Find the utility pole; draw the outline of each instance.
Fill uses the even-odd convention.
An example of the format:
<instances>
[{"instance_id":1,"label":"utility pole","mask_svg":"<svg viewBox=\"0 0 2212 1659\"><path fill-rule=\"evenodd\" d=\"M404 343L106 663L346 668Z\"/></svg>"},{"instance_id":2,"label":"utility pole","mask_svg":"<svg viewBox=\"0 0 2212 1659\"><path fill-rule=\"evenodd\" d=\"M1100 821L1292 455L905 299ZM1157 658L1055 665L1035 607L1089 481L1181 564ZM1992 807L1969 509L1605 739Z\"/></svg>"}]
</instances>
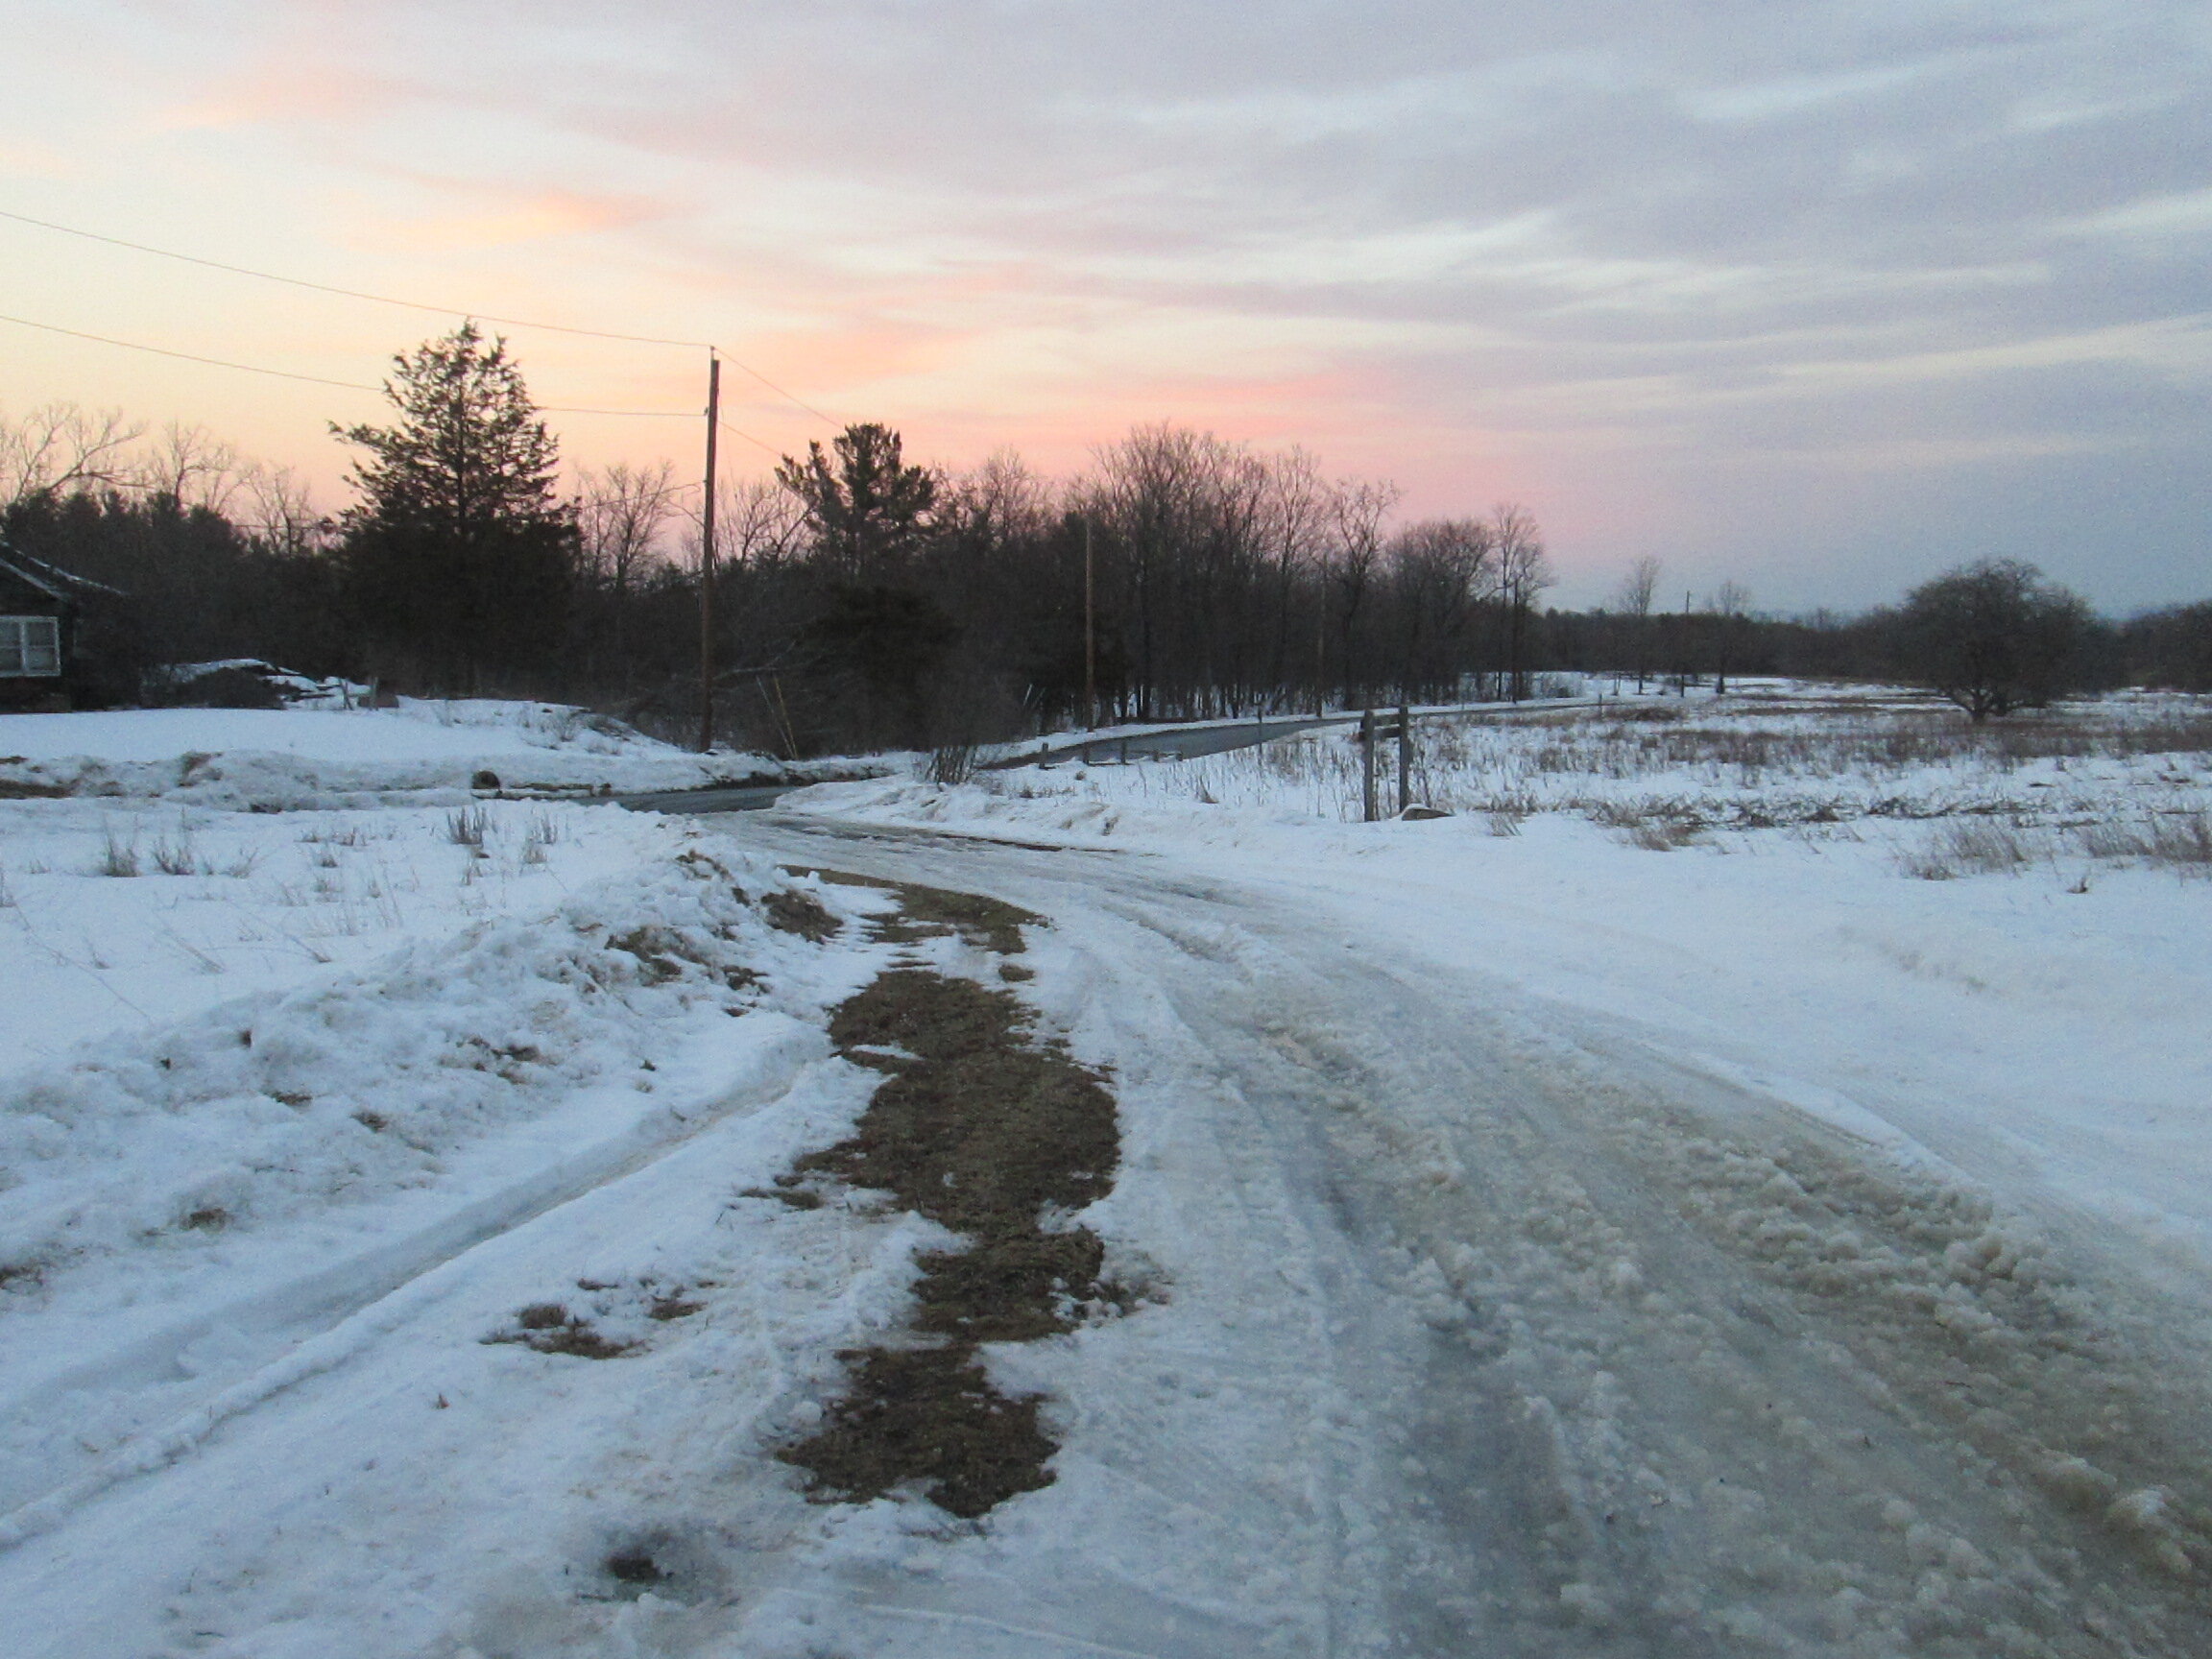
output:
<instances>
[{"instance_id":1,"label":"utility pole","mask_svg":"<svg viewBox=\"0 0 2212 1659\"><path fill-rule=\"evenodd\" d=\"M713 595L719 380L719 360L710 348L707 423L700 581L700 676L699 748L702 754L710 752L714 739L713 699L715 671Z\"/></svg>"},{"instance_id":2,"label":"utility pole","mask_svg":"<svg viewBox=\"0 0 2212 1659\"><path fill-rule=\"evenodd\" d=\"M1085 648L1085 695L1086 730L1094 730L1097 724L1098 706L1096 689L1094 578L1092 525L1087 513L1083 520Z\"/></svg>"}]
</instances>

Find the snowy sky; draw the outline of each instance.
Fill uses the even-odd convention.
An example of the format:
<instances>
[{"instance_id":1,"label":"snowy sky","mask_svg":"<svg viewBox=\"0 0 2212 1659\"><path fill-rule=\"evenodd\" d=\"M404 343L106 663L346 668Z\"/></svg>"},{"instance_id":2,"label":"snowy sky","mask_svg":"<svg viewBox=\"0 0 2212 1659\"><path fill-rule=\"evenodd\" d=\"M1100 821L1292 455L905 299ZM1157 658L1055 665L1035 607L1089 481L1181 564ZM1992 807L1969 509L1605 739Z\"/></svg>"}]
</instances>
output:
<instances>
[{"instance_id":1,"label":"snowy sky","mask_svg":"<svg viewBox=\"0 0 2212 1659\"><path fill-rule=\"evenodd\" d=\"M1767 608L1866 604L1963 557L2026 555L2113 610L2212 593L2212 234L2211 11L2165 0L1791 0L1087 4L1054 0L634 0L618 5L235 0L12 0L0 70L0 208L340 285L590 326L712 341L832 418L891 421L920 455L958 465L1008 444L1060 471L1136 421L1170 418L1269 445L1303 442L1334 471L1395 477L1423 513L1526 500L1546 524L1572 603L1599 598L1638 553L1666 559L1671 587L1743 582ZM188 268L0 220L0 313L199 353L358 382L439 320ZM323 423L373 416L373 397L189 366L0 325L0 408L62 397L204 424L332 482L342 461ZM544 402L684 410L700 402L700 353L515 331ZM696 434L679 421L560 417L571 459L691 455ZM730 420L779 450L828 427L732 369Z\"/></svg>"}]
</instances>

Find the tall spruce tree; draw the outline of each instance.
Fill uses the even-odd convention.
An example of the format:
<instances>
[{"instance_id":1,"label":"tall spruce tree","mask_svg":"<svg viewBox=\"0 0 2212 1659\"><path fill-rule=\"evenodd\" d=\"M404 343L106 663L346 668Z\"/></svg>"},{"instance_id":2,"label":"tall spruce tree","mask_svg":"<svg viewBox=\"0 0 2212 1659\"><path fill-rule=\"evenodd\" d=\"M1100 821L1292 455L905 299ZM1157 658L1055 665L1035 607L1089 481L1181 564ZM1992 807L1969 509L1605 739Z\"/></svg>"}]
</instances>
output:
<instances>
[{"instance_id":1,"label":"tall spruce tree","mask_svg":"<svg viewBox=\"0 0 2212 1659\"><path fill-rule=\"evenodd\" d=\"M904 579L928 532L940 493L939 478L927 468L903 462L901 434L878 422L851 424L831 442L833 454L825 452L819 442L810 442L805 458L784 456L776 469L777 479L805 505L817 554L840 581L860 584L897 583Z\"/></svg>"},{"instance_id":2,"label":"tall spruce tree","mask_svg":"<svg viewBox=\"0 0 2212 1659\"><path fill-rule=\"evenodd\" d=\"M556 494L557 442L540 418L503 338L486 339L472 322L397 358L384 391L399 417L393 426L332 426L335 436L367 451L350 470L360 499L342 516L342 549L351 596L376 661L397 678L450 690L483 690L492 682L523 680L549 666L563 637L578 536L573 516Z\"/></svg>"}]
</instances>

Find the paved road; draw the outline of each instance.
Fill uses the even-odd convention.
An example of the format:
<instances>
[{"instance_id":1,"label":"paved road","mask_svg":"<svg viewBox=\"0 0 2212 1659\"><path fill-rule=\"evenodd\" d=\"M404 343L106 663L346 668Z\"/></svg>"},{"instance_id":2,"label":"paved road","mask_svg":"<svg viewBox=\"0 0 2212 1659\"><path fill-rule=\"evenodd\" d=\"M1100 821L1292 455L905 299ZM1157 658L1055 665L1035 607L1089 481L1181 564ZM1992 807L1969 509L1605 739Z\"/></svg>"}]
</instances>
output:
<instances>
[{"instance_id":1,"label":"paved road","mask_svg":"<svg viewBox=\"0 0 2212 1659\"><path fill-rule=\"evenodd\" d=\"M1154 759L1185 759L1224 753L1330 726L1356 723L1357 716L1338 716L1325 718L1275 717L1173 728L1131 735L1057 737L992 762L993 769L1075 760L1103 764Z\"/></svg>"},{"instance_id":2,"label":"paved road","mask_svg":"<svg viewBox=\"0 0 2212 1659\"><path fill-rule=\"evenodd\" d=\"M986 769L1008 769L1025 765L1077 762L1111 764L1167 759L1187 759L1225 753L1323 728L1357 725L1358 714L1339 714L1324 717L1282 717L1192 724L1130 734L1056 736L985 763ZM766 783L719 788L613 796L614 804L634 809L705 814L766 809L805 783ZM1415 720L1456 714L1525 712L1578 705L1582 700L1415 709Z\"/></svg>"},{"instance_id":3,"label":"paved road","mask_svg":"<svg viewBox=\"0 0 2212 1659\"><path fill-rule=\"evenodd\" d=\"M805 783L773 783L614 796L613 804L635 810L703 813L758 810L771 806L782 796Z\"/></svg>"},{"instance_id":4,"label":"paved road","mask_svg":"<svg viewBox=\"0 0 2212 1659\"><path fill-rule=\"evenodd\" d=\"M1341 715L1328 720L1281 718L1171 729L1129 736L1049 740L1037 748L990 762L993 769L1090 758L1100 764L1160 759L1184 759L1227 752L1346 721ZM805 783L791 782L613 796L613 803L632 809L707 814L765 809Z\"/></svg>"}]
</instances>

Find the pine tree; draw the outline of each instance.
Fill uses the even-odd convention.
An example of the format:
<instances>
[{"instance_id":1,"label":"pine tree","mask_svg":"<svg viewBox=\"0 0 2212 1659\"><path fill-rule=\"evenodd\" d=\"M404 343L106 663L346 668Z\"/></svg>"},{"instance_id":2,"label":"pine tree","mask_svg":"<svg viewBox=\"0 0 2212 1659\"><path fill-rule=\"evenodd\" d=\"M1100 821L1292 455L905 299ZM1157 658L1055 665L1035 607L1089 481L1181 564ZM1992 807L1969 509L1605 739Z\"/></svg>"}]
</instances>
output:
<instances>
[{"instance_id":1,"label":"pine tree","mask_svg":"<svg viewBox=\"0 0 2212 1659\"><path fill-rule=\"evenodd\" d=\"M778 480L804 503L821 558L839 580L854 583L881 584L904 578L926 535L939 493L939 479L928 468L903 463L900 433L877 422L850 425L832 441L833 456L813 441L805 459L784 456L776 470Z\"/></svg>"},{"instance_id":2,"label":"pine tree","mask_svg":"<svg viewBox=\"0 0 2212 1659\"><path fill-rule=\"evenodd\" d=\"M539 416L502 338L487 341L471 322L397 357L384 392L399 417L394 426L332 426L335 436L367 451L350 470L359 498L342 518L342 550L353 603L382 665L405 678L452 689L482 690L488 677L524 677L548 665L562 639L578 541L573 516L556 494L557 442Z\"/></svg>"}]
</instances>

